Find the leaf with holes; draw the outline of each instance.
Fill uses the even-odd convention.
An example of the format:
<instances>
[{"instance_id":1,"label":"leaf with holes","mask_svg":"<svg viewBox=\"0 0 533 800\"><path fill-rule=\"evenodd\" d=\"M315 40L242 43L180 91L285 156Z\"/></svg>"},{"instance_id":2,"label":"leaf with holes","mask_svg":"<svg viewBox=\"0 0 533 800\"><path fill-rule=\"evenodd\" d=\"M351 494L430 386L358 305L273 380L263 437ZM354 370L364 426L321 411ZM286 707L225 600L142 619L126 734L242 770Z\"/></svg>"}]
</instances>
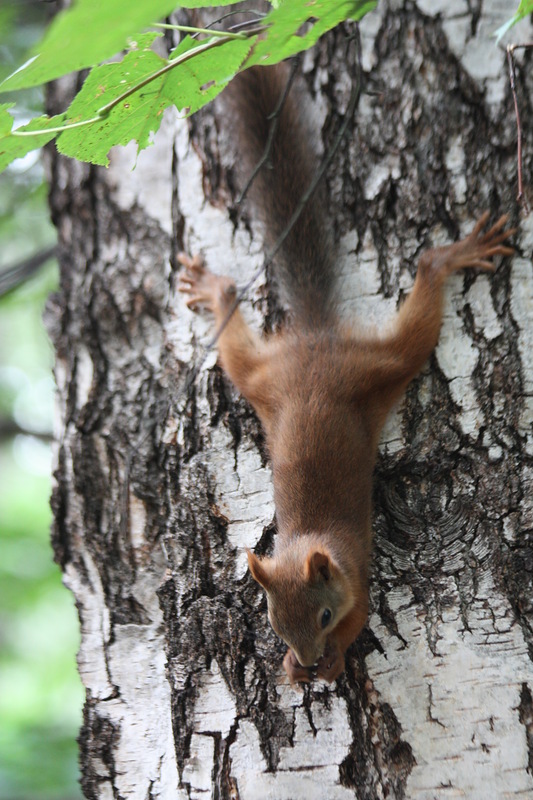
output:
<instances>
[{"instance_id":1,"label":"leaf with holes","mask_svg":"<svg viewBox=\"0 0 533 800\"><path fill-rule=\"evenodd\" d=\"M264 21L269 27L267 34L260 40L247 64L273 64L311 47L325 33L343 21L349 18L357 21L376 6L378 0L338 0L334 3L329 0L293 0L282 4L268 14Z\"/></svg>"},{"instance_id":2,"label":"leaf with holes","mask_svg":"<svg viewBox=\"0 0 533 800\"><path fill-rule=\"evenodd\" d=\"M251 37L243 40L234 39L229 41L213 40L213 47L197 54L189 60L184 62L168 75L168 92L175 106L188 115L194 113L220 93L235 75L246 59L258 37ZM196 40L186 37L172 55L171 60L175 60L197 45Z\"/></svg>"},{"instance_id":3,"label":"leaf with holes","mask_svg":"<svg viewBox=\"0 0 533 800\"><path fill-rule=\"evenodd\" d=\"M250 51L252 40L213 40L212 48L201 50L209 43L199 44L188 37L178 47L170 60L163 59L151 50L150 46L157 34L138 36L137 49L127 54L122 61L101 66L93 69L65 115L68 124L96 118L90 125L65 131L58 136L57 147L61 153L84 161L107 166L109 149L116 144L125 145L133 139L137 142L139 151L147 147L160 126L164 110L172 105L188 114L197 110L221 91L239 68ZM98 120L100 109L119 100L102 118ZM188 54L192 55L189 61L179 61Z\"/></svg>"}]
</instances>

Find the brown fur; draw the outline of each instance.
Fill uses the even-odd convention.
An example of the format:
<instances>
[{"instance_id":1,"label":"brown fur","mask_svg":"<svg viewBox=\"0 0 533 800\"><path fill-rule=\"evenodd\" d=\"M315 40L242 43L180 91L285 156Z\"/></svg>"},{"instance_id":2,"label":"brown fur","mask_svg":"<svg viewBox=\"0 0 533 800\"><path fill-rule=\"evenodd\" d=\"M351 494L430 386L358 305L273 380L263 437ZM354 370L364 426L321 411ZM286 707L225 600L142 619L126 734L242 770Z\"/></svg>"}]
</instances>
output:
<instances>
[{"instance_id":1,"label":"brown fur","mask_svg":"<svg viewBox=\"0 0 533 800\"><path fill-rule=\"evenodd\" d=\"M268 162L256 176L249 193L256 212L265 225L265 244L268 253L273 248L299 204L315 173L317 158L312 142L315 137L300 109L310 102L297 81L277 116L277 131L269 151ZM319 186L305 205L297 224L292 229L275 259L274 274L281 289L301 327L317 327L335 316L334 253L331 232L326 213L327 203L323 186ZM272 114L276 111L287 84L289 74L283 65L248 69L234 79L223 96L237 143L236 161L246 179L261 158L268 140Z\"/></svg>"},{"instance_id":2,"label":"brown fur","mask_svg":"<svg viewBox=\"0 0 533 800\"><path fill-rule=\"evenodd\" d=\"M251 331L237 309L219 337L220 358L225 372L254 407L264 428L272 465L278 532L272 557L261 559L248 552L251 574L267 591L270 623L290 647L283 662L291 682L310 680L312 665L317 664L317 675L332 682L344 669L344 652L364 627L368 606L368 575L371 551L371 508L372 476L380 432L389 410L424 364L437 342L442 316L442 288L447 275L466 266L492 270L491 255L512 253L512 249L502 244L514 232L506 230L504 216L485 234L486 213L466 239L455 244L426 252L421 258L413 290L398 313L390 332L365 337L343 327L327 314L317 313L315 326L311 328L300 314L304 307L322 309L313 283L307 301L301 301L293 328L266 340ZM214 313L216 326L223 324L236 292L230 279L209 273L199 258L179 257L185 268L180 288L189 295L190 306L203 305ZM294 263L295 274L304 275L306 263ZM331 620L323 627L325 609L331 611ZM319 250L324 240L317 230ZM275 204L266 204L272 214Z\"/></svg>"}]
</instances>

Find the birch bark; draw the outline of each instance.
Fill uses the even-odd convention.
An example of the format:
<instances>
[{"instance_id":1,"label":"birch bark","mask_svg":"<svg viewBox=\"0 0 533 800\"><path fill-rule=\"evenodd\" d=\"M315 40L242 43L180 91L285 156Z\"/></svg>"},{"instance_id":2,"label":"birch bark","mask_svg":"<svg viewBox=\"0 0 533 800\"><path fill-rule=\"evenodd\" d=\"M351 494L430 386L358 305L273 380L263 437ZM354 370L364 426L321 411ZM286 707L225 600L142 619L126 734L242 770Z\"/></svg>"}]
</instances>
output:
<instances>
[{"instance_id":1,"label":"birch bark","mask_svg":"<svg viewBox=\"0 0 533 800\"><path fill-rule=\"evenodd\" d=\"M270 546L274 532L270 474L257 419L223 377L210 351L195 380L187 382L193 365L204 357L211 334L209 320L190 314L176 290L177 250L202 251L210 267L246 282L263 258L260 227L230 220L234 169L227 156L230 131L212 106L187 124L168 112L153 146L135 161L134 148L114 151L109 171L51 157L51 205L61 245L61 290L48 304L47 321L56 347L57 433L53 538L56 555L78 606L82 636L78 662L87 695L80 741L83 789L87 798L290 800L495 798L533 797L532 537L533 517L533 216L522 217L515 258L492 275L456 276L449 283L444 327L437 351L389 421L381 443L375 490L375 550L369 625L349 653L346 672L336 685L314 684L299 692L287 686L280 666L284 647L268 626L263 596L246 571L245 547ZM347 313L384 324L412 284L420 249L467 233L482 210L517 213L515 126L504 55L489 37L511 12L505 3L426 0L403 3L386 1L360 25L368 88L327 178ZM329 147L350 95L345 29L332 33L302 60L323 149ZM530 184L533 127L531 59L527 53L517 73L525 139L524 179ZM277 314L265 277L255 284L242 311L257 329ZM524 25L515 40L530 38L530 25Z\"/></svg>"}]
</instances>

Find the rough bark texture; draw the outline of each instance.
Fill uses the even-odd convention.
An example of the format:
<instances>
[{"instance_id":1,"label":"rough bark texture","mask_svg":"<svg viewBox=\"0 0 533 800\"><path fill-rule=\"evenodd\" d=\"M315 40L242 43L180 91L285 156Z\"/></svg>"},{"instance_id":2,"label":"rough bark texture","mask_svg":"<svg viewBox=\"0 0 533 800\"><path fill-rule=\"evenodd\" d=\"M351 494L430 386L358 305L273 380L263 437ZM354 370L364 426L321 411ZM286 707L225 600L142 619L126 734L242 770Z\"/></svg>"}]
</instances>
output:
<instances>
[{"instance_id":1,"label":"rough bark texture","mask_svg":"<svg viewBox=\"0 0 533 800\"><path fill-rule=\"evenodd\" d=\"M78 665L88 693L79 745L86 798L206 798L252 800L417 798L504 798L533 796L533 554L531 546L533 519L533 216L522 218L516 257L491 276L456 276L449 284L445 321L438 349L391 419L382 440L375 489L375 552L369 625L348 654L346 672L334 687L319 683L298 691L289 687L280 668L284 647L268 626L263 595L245 570L245 546L268 549L274 533L270 476L257 419L224 378L211 351L194 381L187 380L210 338L210 321L191 315L176 291L176 249L202 250L210 267L244 282L263 259L259 226L230 221L235 171L227 157L228 130L212 106L187 124L168 113L154 146L141 155L132 173L133 149L115 152L108 172L51 157L51 205L60 236L62 289L49 303L48 322L57 351L58 414L56 483L53 496L55 553L78 605L82 634ZM418 254L431 243L457 238L482 210L517 212L515 126L504 55L488 37L510 12L506 4L452 0L397 3L390 0L361 25L368 88L327 178L347 311L384 324L412 283ZM352 51L346 56L346 28L327 36L302 62L324 148L331 143L348 100ZM525 136L525 177L530 186L533 126L531 57L527 53L517 76ZM243 312L259 328L279 313L264 279L253 290ZM54 101L63 105L65 88L57 88Z\"/></svg>"}]
</instances>

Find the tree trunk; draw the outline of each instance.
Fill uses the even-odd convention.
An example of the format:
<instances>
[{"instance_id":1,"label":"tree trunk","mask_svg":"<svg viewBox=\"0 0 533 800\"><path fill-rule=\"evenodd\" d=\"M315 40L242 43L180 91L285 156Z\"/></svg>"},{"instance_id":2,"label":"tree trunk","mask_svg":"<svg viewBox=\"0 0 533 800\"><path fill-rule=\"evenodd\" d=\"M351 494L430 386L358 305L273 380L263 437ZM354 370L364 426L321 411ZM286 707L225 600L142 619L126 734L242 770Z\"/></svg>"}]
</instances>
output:
<instances>
[{"instance_id":1,"label":"tree trunk","mask_svg":"<svg viewBox=\"0 0 533 800\"><path fill-rule=\"evenodd\" d=\"M289 687L281 667L284 646L268 625L264 595L246 570L245 547L268 549L275 534L270 472L258 420L217 367L209 319L191 314L177 291L177 251L203 252L210 267L245 283L263 261L260 226L246 219L233 225L234 171L227 155L231 129L213 105L187 123L168 112L154 145L136 160L133 146L114 152L109 171L51 156L51 204L60 239L61 289L48 305L48 324L57 352L58 413L53 538L56 555L78 606L81 625L79 668L87 693L80 743L83 790L88 798L231 798L250 799L504 798L533 796L533 650L531 530L533 526L533 325L532 215L522 218L515 258L501 263L495 275L456 275L449 282L444 326L437 350L388 423L382 439L375 483L374 559L369 623L348 653L346 671L332 687L318 681L300 690ZM482 211L518 213L516 202L516 129L504 54L489 36L503 20L497 2L423 1L402 4L389 0L362 22L361 33L368 84L326 179L348 314L385 323L412 284L420 250L466 233ZM343 119L356 66L350 26L332 32L302 59L304 78L315 103L309 105L327 152ZM532 69L528 52L517 74L524 138L526 185L530 179L533 148ZM280 310L264 276L249 293L242 312L258 328L275 324ZM64 87L57 86L52 101L64 106Z\"/></svg>"}]
</instances>

